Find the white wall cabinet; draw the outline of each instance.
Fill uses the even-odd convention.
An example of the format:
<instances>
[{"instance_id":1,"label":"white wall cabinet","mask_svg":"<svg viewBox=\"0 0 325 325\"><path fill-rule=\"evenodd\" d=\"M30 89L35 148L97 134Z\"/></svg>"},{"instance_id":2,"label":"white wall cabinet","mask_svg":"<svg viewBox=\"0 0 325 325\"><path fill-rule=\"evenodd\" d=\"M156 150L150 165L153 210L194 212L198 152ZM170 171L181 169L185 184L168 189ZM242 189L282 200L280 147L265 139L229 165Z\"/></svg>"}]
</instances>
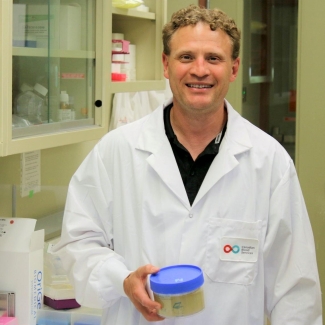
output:
<instances>
[{"instance_id":1,"label":"white wall cabinet","mask_svg":"<svg viewBox=\"0 0 325 325\"><path fill-rule=\"evenodd\" d=\"M166 15L166 0L145 0L144 4L149 7L149 12L114 8L110 0L1 0L0 6L0 157L30 151L54 147L91 140L98 139L107 133L113 93L163 89L165 85L161 63L161 31ZM137 79L129 82L117 82L111 81L112 32L124 33L125 39L136 45L137 51L136 61Z\"/></svg>"}]
</instances>

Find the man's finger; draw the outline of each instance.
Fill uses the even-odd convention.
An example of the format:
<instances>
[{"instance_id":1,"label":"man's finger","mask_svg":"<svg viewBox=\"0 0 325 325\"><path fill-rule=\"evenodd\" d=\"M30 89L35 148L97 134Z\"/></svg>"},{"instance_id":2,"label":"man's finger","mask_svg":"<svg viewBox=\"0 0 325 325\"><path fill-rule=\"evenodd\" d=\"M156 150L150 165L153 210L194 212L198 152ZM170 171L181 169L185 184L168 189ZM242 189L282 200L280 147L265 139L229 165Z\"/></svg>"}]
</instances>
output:
<instances>
[{"instance_id":1,"label":"man's finger","mask_svg":"<svg viewBox=\"0 0 325 325\"><path fill-rule=\"evenodd\" d=\"M156 273L159 271L159 268L155 266L148 264L139 268L135 271L136 275L140 277L141 278L146 278L148 275Z\"/></svg>"}]
</instances>

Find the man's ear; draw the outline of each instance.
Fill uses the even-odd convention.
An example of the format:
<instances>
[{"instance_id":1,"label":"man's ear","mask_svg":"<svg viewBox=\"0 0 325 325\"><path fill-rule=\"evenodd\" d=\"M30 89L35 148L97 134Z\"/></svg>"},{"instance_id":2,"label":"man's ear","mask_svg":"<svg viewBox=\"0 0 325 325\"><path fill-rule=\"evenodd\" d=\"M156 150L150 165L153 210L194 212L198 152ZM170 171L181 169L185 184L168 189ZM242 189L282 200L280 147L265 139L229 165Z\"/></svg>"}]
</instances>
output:
<instances>
[{"instance_id":1,"label":"man's ear","mask_svg":"<svg viewBox=\"0 0 325 325\"><path fill-rule=\"evenodd\" d=\"M168 68L168 64L169 56L164 53L162 53L162 60L164 72L164 77L168 79L169 79Z\"/></svg>"},{"instance_id":2,"label":"man's ear","mask_svg":"<svg viewBox=\"0 0 325 325\"><path fill-rule=\"evenodd\" d=\"M232 70L230 78L230 82L231 82L235 81L239 71L240 62L240 58L239 57L234 60L233 61L232 66Z\"/></svg>"}]
</instances>

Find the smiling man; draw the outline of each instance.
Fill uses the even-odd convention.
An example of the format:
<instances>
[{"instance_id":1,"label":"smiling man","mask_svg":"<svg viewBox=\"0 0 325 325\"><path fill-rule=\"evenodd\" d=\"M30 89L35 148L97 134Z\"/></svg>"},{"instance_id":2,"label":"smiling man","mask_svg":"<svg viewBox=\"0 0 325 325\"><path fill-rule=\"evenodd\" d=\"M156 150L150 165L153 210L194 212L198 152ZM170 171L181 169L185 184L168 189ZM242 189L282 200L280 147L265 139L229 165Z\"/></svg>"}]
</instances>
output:
<instances>
[{"instance_id":1,"label":"smiling man","mask_svg":"<svg viewBox=\"0 0 325 325\"><path fill-rule=\"evenodd\" d=\"M81 305L103 309L103 325L144 325L153 322L169 325L263 325L265 313L271 320L272 325L322 325L320 286L312 231L294 165L288 154L279 143L240 116L225 99L230 83L236 79L240 62L239 56L240 33L233 20L219 10L190 6L175 13L163 30L164 52L162 56L165 77L169 79L173 98L146 117L110 132L98 143L74 175L69 186L61 239L54 249L59 253L76 291L76 298ZM165 319L159 316L161 305L150 298L147 286L148 277L162 267L177 264L192 264L200 267L204 274L205 309L191 316Z\"/></svg>"}]
</instances>

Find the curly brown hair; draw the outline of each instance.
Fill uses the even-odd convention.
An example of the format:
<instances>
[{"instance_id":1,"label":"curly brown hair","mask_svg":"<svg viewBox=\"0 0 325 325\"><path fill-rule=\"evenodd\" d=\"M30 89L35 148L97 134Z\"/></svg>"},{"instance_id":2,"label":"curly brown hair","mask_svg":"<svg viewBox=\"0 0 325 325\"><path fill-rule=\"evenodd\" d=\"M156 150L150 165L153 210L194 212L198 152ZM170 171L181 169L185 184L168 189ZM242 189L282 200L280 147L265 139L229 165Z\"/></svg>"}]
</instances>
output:
<instances>
[{"instance_id":1,"label":"curly brown hair","mask_svg":"<svg viewBox=\"0 0 325 325\"><path fill-rule=\"evenodd\" d=\"M231 18L227 16L224 12L218 9L210 9L202 8L198 6L194 5L189 6L181 9L173 14L170 21L164 27L162 32L163 46L163 51L166 55L170 55L170 41L173 35L179 28L184 27L191 25L195 25L200 22L205 23L209 25L211 30L214 31L218 29L223 30L230 38L232 42L233 47L232 52L232 59L236 59L239 55L240 47L240 41L241 35L240 31L237 27L235 21Z\"/></svg>"}]
</instances>

